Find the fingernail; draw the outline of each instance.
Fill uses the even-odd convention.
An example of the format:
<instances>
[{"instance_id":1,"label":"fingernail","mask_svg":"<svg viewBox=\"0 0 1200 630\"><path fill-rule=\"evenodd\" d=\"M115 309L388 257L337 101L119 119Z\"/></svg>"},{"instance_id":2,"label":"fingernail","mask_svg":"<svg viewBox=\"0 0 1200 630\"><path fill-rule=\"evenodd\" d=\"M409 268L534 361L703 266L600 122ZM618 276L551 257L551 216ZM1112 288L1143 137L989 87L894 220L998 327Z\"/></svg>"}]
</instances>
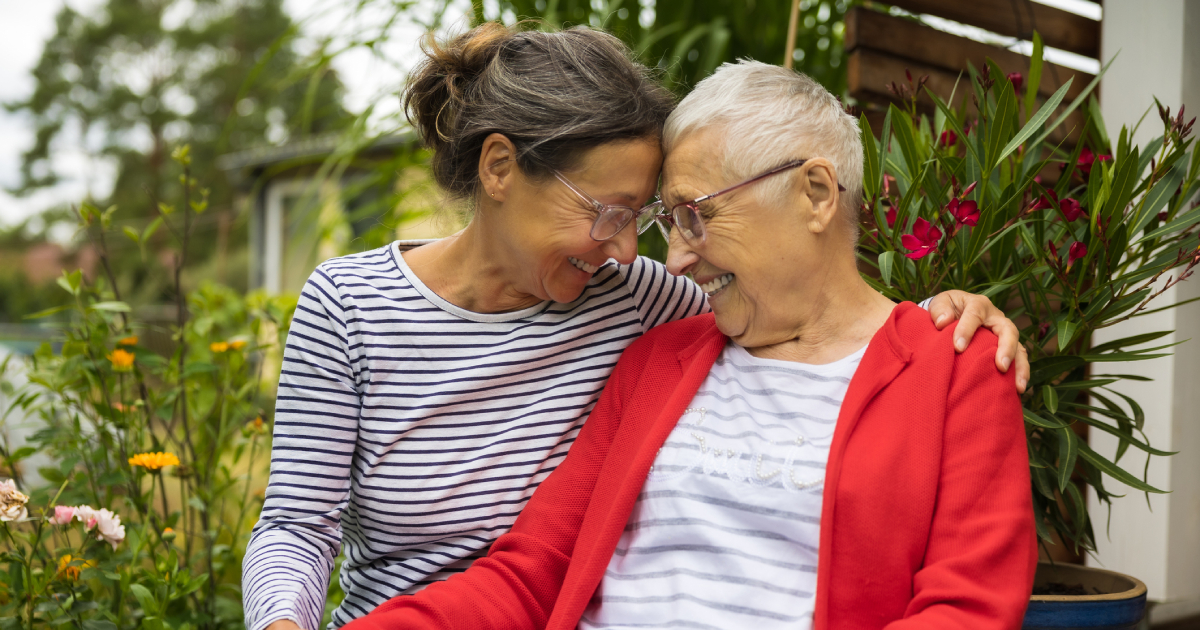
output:
<instances>
[{"instance_id":1,"label":"fingernail","mask_svg":"<svg viewBox=\"0 0 1200 630\"><path fill-rule=\"evenodd\" d=\"M955 347L959 352L963 351L967 346L967 340L960 337L955 342Z\"/></svg>"},{"instance_id":2,"label":"fingernail","mask_svg":"<svg viewBox=\"0 0 1200 630\"><path fill-rule=\"evenodd\" d=\"M1010 357L1002 357L1000 361L1002 371L1007 371L1010 365L1011 361Z\"/></svg>"},{"instance_id":3,"label":"fingernail","mask_svg":"<svg viewBox=\"0 0 1200 630\"><path fill-rule=\"evenodd\" d=\"M1027 384L1027 383L1026 379L1022 378L1018 378L1016 382L1019 388L1023 390L1024 390Z\"/></svg>"},{"instance_id":4,"label":"fingernail","mask_svg":"<svg viewBox=\"0 0 1200 630\"><path fill-rule=\"evenodd\" d=\"M940 327L941 326L945 323L947 319L947 314L943 314L939 316L938 317L936 321L936 326Z\"/></svg>"}]
</instances>

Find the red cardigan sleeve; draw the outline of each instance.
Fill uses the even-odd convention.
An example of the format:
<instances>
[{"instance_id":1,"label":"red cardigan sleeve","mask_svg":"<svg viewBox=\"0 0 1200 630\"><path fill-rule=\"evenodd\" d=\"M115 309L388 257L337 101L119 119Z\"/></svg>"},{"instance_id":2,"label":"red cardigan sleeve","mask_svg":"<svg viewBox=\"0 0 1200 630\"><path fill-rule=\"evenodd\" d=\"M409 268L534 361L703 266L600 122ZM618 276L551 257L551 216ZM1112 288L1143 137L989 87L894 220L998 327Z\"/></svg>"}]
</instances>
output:
<instances>
[{"instance_id":1,"label":"red cardigan sleeve","mask_svg":"<svg viewBox=\"0 0 1200 630\"><path fill-rule=\"evenodd\" d=\"M977 339L964 354L957 356L947 401L938 497L923 566L914 574L914 594L903 618L886 626L886 630L934 629L1013 630L1020 628L1031 589L1037 558L1036 534L1033 521L1027 447L1020 401L1015 391L1012 373L1001 375L994 366L995 340Z\"/></svg>"},{"instance_id":2,"label":"red cardigan sleeve","mask_svg":"<svg viewBox=\"0 0 1200 630\"><path fill-rule=\"evenodd\" d=\"M543 629L558 597L592 493L620 422L622 411L622 383L636 381L630 363L623 358L612 374L605 389L563 462L537 489L509 532L497 539L486 557L476 561L467 571L429 586L415 595L401 595L386 602L367 615L346 625L345 630L484 629Z\"/></svg>"}]
</instances>

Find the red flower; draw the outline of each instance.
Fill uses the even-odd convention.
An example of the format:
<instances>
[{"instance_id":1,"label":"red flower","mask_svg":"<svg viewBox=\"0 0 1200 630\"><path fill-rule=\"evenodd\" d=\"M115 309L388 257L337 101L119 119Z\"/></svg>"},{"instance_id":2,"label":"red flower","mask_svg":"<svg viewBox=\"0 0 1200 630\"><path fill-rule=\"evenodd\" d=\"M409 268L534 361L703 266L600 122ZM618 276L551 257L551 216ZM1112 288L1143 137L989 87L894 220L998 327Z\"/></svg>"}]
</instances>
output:
<instances>
[{"instance_id":1,"label":"red flower","mask_svg":"<svg viewBox=\"0 0 1200 630\"><path fill-rule=\"evenodd\" d=\"M1008 73L1007 78L1012 84L1015 92L1019 93L1023 85L1024 79L1022 74L1018 72Z\"/></svg>"},{"instance_id":2,"label":"red flower","mask_svg":"<svg viewBox=\"0 0 1200 630\"><path fill-rule=\"evenodd\" d=\"M1070 246L1068 253L1068 268L1077 260L1086 256L1087 254L1087 248L1085 243L1077 241Z\"/></svg>"},{"instance_id":3,"label":"red flower","mask_svg":"<svg viewBox=\"0 0 1200 630\"><path fill-rule=\"evenodd\" d=\"M1054 190L1047 190L1047 194L1049 198L1045 195L1041 196L1038 200L1034 202L1030 208L1029 212L1035 212L1044 209L1054 207L1058 200L1057 195Z\"/></svg>"},{"instance_id":4,"label":"red flower","mask_svg":"<svg viewBox=\"0 0 1200 630\"><path fill-rule=\"evenodd\" d=\"M943 235L940 229L933 226L923 218L919 218L914 222L912 234L902 235L901 240L902 245L911 252L905 256L914 260L922 258L936 251L937 245Z\"/></svg>"},{"instance_id":5,"label":"red flower","mask_svg":"<svg viewBox=\"0 0 1200 630\"><path fill-rule=\"evenodd\" d=\"M1112 156L1107 154L1099 155L1095 154L1088 148L1084 146L1077 161L1077 169L1086 177L1088 177L1095 162L1102 162L1111 160Z\"/></svg>"},{"instance_id":6,"label":"red flower","mask_svg":"<svg viewBox=\"0 0 1200 630\"><path fill-rule=\"evenodd\" d=\"M885 216L887 225L890 229L894 227L897 219L897 212L895 206L889 206Z\"/></svg>"},{"instance_id":7,"label":"red flower","mask_svg":"<svg viewBox=\"0 0 1200 630\"><path fill-rule=\"evenodd\" d=\"M1078 201L1072 198L1065 198L1060 201L1059 206L1065 218L1068 222L1072 222L1082 217L1087 217L1086 213L1081 207Z\"/></svg>"},{"instance_id":8,"label":"red flower","mask_svg":"<svg viewBox=\"0 0 1200 630\"><path fill-rule=\"evenodd\" d=\"M948 147L956 145L958 141L958 136L953 130L947 129L940 134L939 142L941 147Z\"/></svg>"},{"instance_id":9,"label":"red flower","mask_svg":"<svg viewBox=\"0 0 1200 630\"><path fill-rule=\"evenodd\" d=\"M980 215L977 202L972 200L968 201L961 201L957 198L953 198L946 207L946 210L953 216L959 224L963 225L976 226Z\"/></svg>"},{"instance_id":10,"label":"red flower","mask_svg":"<svg viewBox=\"0 0 1200 630\"><path fill-rule=\"evenodd\" d=\"M1166 211L1158 212L1157 219L1159 222L1163 222L1167 221L1168 216L1168 212Z\"/></svg>"}]
</instances>

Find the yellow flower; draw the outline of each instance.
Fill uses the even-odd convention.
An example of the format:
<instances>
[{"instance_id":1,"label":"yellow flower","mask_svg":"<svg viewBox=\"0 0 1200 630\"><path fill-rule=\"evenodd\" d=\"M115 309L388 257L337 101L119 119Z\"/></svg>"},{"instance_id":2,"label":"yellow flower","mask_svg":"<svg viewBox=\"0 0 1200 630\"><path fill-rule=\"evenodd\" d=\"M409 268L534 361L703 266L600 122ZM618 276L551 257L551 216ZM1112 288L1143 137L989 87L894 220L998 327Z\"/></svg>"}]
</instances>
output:
<instances>
[{"instance_id":1,"label":"yellow flower","mask_svg":"<svg viewBox=\"0 0 1200 630\"><path fill-rule=\"evenodd\" d=\"M232 340L228 342L229 348L236 351L239 351L246 347L247 342L243 340Z\"/></svg>"},{"instance_id":2,"label":"yellow flower","mask_svg":"<svg viewBox=\"0 0 1200 630\"><path fill-rule=\"evenodd\" d=\"M129 464L136 467L140 466L152 471L155 471L167 466L178 466L180 462L176 455L171 453L160 452L156 453L144 453L135 455L127 460Z\"/></svg>"},{"instance_id":3,"label":"yellow flower","mask_svg":"<svg viewBox=\"0 0 1200 630\"><path fill-rule=\"evenodd\" d=\"M133 346L137 344L139 339L135 334L131 336L125 337L117 341L117 345L122 346Z\"/></svg>"},{"instance_id":4,"label":"yellow flower","mask_svg":"<svg viewBox=\"0 0 1200 630\"><path fill-rule=\"evenodd\" d=\"M116 349L106 356L112 364L114 371L123 372L131 371L136 357L131 353L121 349Z\"/></svg>"},{"instance_id":5,"label":"yellow flower","mask_svg":"<svg viewBox=\"0 0 1200 630\"><path fill-rule=\"evenodd\" d=\"M211 351L215 353L222 353L227 351L230 347L227 342L214 342L209 345Z\"/></svg>"},{"instance_id":6,"label":"yellow flower","mask_svg":"<svg viewBox=\"0 0 1200 630\"><path fill-rule=\"evenodd\" d=\"M81 571L81 567L71 565L72 560L72 556L68 554L61 557L58 564L57 577L71 581L75 581L79 579Z\"/></svg>"}]
</instances>

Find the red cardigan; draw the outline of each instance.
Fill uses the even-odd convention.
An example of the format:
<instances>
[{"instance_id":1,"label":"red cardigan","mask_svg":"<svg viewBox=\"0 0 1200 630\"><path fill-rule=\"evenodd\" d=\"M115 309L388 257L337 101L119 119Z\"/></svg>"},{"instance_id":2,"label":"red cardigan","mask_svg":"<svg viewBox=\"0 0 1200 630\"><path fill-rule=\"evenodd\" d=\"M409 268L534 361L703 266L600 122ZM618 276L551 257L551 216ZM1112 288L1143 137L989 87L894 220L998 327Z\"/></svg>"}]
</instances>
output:
<instances>
[{"instance_id":1,"label":"red cardigan","mask_svg":"<svg viewBox=\"0 0 1200 630\"><path fill-rule=\"evenodd\" d=\"M952 326L938 333L925 311L907 302L898 306L870 343L843 401L827 465L821 522L814 630L952 628L979 630L1019 629L1031 589L1037 556L1026 443L1020 404L1011 375L1001 375L994 366L995 338L983 330L961 356L952 347ZM575 629L603 575L657 453L727 342L710 314L662 325L627 348L597 405L562 464L539 487L513 526L467 571L410 596L398 596L347 626L346 630L406 630L418 628Z\"/></svg>"}]
</instances>

